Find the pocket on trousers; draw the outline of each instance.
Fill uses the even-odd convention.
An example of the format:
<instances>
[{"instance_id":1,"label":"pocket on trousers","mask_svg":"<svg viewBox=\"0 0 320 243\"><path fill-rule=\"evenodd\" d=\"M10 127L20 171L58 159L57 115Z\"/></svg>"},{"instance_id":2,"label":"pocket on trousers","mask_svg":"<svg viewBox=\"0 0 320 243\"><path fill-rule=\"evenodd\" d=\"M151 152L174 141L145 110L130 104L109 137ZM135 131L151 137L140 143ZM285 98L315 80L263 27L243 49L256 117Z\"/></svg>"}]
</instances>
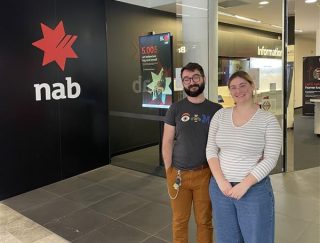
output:
<instances>
[{"instance_id":1,"label":"pocket on trousers","mask_svg":"<svg viewBox=\"0 0 320 243\"><path fill-rule=\"evenodd\" d=\"M269 177L267 177L265 182L264 185L269 197L270 197L272 204L274 204L274 197L272 185Z\"/></svg>"},{"instance_id":2,"label":"pocket on trousers","mask_svg":"<svg viewBox=\"0 0 320 243\"><path fill-rule=\"evenodd\" d=\"M166 169L165 173L166 171L166 176L168 177L170 173L173 169L173 167L171 166L167 169Z\"/></svg>"},{"instance_id":3,"label":"pocket on trousers","mask_svg":"<svg viewBox=\"0 0 320 243\"><path fill-rule=\"evenodd\" d=\"M209 192L211 200L214 200L215 196L219 193L221 193L217 183L213 176L211 176L209 186Z\"/></svg>"}]
</instances>

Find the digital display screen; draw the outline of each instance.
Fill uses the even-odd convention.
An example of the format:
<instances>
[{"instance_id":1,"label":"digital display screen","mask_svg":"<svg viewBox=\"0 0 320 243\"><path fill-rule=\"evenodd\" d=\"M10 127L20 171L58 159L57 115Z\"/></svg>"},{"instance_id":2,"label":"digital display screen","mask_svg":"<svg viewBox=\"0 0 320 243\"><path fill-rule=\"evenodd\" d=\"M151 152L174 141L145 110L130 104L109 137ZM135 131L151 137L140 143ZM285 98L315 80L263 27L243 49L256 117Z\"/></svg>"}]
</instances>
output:
<instances>
[{"instance_id":1,"label":"digital display screen","mask_svg":"<svg viewBox=\"0 0 320 243\"><path fill-rule=\"evenodd\" d=\"M142 36L139 37L139 46L141 70L142 103L142 107L159 108L169 108L172 103L173 91L173 71L172 48L172 37L169 32L166 33Z\"/></svg>"}]
</instances>

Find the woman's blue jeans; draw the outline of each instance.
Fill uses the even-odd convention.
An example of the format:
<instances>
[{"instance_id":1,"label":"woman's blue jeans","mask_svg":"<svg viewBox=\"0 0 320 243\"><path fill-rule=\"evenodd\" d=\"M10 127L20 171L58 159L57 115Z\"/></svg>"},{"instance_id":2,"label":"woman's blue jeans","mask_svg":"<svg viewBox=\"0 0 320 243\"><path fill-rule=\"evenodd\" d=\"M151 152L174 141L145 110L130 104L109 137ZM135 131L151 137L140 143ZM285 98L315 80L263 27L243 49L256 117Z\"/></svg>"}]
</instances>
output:
<instances>
[{"instance_id":1,"label":"woman's blue jeans","mask_svg":"<svg viewBox=\"0 0 320 243\"><path fill-rule=\"evenodd\" d=\"M274 237L275 221L274 212L274 197L269 176L265 178L250 188L244 196L239 200L227 197L221 192L213 176L210 181L210 196L212 204L215 235L215 239L217 243L274 243Z\"/></svg>"}]
</instances>

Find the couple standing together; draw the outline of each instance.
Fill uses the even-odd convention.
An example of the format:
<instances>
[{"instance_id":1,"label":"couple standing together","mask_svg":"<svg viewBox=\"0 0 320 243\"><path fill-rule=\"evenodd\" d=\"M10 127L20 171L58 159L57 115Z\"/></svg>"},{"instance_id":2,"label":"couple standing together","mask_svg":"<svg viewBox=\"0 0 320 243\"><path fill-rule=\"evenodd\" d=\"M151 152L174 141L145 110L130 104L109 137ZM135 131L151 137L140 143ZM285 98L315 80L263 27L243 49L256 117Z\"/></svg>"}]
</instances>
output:
<instances>
[{"instance_id":1,"label":"couple standing together","mask_svg":"<svg viewBox=\"0 0 320 243\"><path fill-rule=\"evenodd\" d=\"M282 145L282 133L278 122L272 114L260 109L254 100L255 86L251 77L245 71L238 71L231 76L228 83L228 87L235 104L233 108L223 108L219 105L206 99L203 93L206 81L203 69L198 63L189 63L181 69L181 78L187 97L179 102L172 104L165 117L162 151L166 171L168 191L171 200L173 239L173 243L188 243L188 225L192 206L197 227L197 243L213 243L213 237L212 216L214 221L215 239L216 243L274 243L274 198L271 183L268 175L276 165Z\"/></svg>"}]
</instances>

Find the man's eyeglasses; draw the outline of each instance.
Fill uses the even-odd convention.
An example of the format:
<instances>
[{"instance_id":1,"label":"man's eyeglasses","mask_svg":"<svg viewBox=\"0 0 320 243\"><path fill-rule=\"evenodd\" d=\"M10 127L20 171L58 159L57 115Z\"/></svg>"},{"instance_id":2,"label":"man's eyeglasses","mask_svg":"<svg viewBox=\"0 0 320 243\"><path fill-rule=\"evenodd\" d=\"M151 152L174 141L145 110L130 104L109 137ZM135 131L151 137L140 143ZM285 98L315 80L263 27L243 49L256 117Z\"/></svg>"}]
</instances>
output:
<instances>
[{"instance_id":1,"label":"man's eyeglasses","mask_svg":"<svg viewBox=\"0 0 320 243\"><path fill-rule=\"evenodd\" d=\"M198 83L201 79L202 75L196 74L195 74L191 77L186 77L182 78L182 82L185 84L189 84L191 81L191 79L194 83Z\"/></svg>"}]
</instances>

